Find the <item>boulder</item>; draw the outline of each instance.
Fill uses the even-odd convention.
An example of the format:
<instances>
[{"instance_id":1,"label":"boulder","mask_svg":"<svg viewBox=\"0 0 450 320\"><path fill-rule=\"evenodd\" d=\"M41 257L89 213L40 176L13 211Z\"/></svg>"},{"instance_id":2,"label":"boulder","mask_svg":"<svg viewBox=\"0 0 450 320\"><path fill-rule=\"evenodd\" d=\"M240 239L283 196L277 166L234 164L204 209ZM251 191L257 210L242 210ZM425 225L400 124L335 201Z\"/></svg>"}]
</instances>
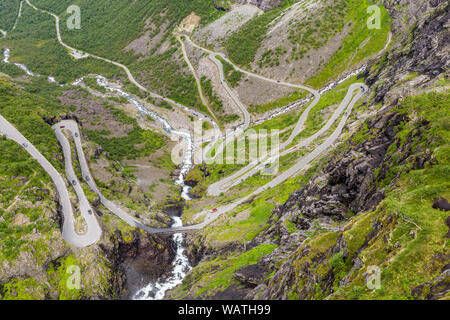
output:
<instances>
[{"instance_id":1,"label":"boulder","mask_svg":"<svg viewBox=\"0 0 450 320\"><path fill-rule=\"evenodd\" d=\"M255 265L250 265L241 267L234 272L234 278L246 286L250 288L254 288L261 283L264 279L268 270L266 266L258 264L253 264Z\"/></svg>"},{"instance_id":2,"label":"boulder","mask_svg":"<svg viewBox=\"0 0 450 320\"><path fill-rule=\"evenodd\" d=\"M448 201L445 198L441 197L436 197L438 198L434 198L434 202L432 207L435 209L437 209L443 211L449 211L450 209L450 205Z\"/></svg>"}]
</instances>

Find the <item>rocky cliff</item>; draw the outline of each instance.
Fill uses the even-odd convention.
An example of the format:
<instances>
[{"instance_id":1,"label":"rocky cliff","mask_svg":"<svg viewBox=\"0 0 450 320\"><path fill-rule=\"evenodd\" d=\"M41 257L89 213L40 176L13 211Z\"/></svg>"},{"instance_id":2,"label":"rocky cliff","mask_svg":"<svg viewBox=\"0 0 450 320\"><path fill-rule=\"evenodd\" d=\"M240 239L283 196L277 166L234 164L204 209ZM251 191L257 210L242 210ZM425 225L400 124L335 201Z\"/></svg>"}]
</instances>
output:
<instances>
[{"instance_id":1,"label":"rocky cliff","mask_svg":"<svg viewBox=\"0 0 450 320\"><path fill-rule=\"evenodd\" d=\"M366 73L367 82L375 89L375 102L383 102L388 103L397 97L406 95L410 92L401 92L397 89L393 88L402 78L413 72L423 75L419 80L425 82L430 80L445 72L449 69L449 59L450 37L448 30L450 22L449 2L442 0L418 1L396 1L386 0L384 2L393 20L392 27L395 39L393 48L380 61L373 61L372 66Z\"/></svg>"},{"instance_id":2,"label":"rocky cliff","mask_svg":"<svg viewBox=\"0 0 450 320\"><path fill-rule=\"evenodd\" d=\"M121 235L118 230L111 238L109 244L100 246L110 262L115 275L110 281L112 285L112 291L119 297L125 299L131 299L138 290L144 287L151 282L155 282L172 270L167 266L170 266L174 259L176 250L176 245L170 236L161 236L145 234L136 231L132 232L129 239L124 239Z\"/></svg>"}]
</instances>

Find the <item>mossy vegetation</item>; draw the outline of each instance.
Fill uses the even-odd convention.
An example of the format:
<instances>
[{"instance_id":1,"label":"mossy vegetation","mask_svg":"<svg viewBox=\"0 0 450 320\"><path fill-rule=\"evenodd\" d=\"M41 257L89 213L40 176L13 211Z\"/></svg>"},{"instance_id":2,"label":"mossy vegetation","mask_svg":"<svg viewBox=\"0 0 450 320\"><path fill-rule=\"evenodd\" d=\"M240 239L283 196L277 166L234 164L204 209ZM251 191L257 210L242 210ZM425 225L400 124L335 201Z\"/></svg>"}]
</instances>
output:
<instances>
[{"instance_id":1,"label":"mossy vegetation","mask_svg":"<svg viewBox=\"0 0 450 320\"><path fill-rule=\"evenodd\" d=\"M17 278L13 278L8 283L4 284L2 289L3 293L2 300L30 300L45 299L46 289L39 281L33 278L27 278L22 280Z\"/></svg>"},{"instance_id":2,"label":"mossy vegetation","mask_svg":"<svg viewBox=\"0 0 450 320\"><path fill-rule=\"evenodd\" d=\"M60 260L50 264L47 271L49 278L50 285L53 287L58 288L59 296L58 300L72 300L79 299L83 292L75 286L80 285L81 288L81 276L80 263L73 255L69 255L69 256L61 258ZM80 278L80 283L77 283L77 273L80 269ZM68 269L72 267L77 267L72 270Z\"/></svg>"},{"instance_id":3,"label":"mossy vegetation","mask_svg":"<svg viewBox=\"0 0 450 320\"><path fill-rule=\"evenodd\" d=\"M258 234L267 227L268 221L271 215L271 212L274 207L272 203L266 203L263 199L253 202L252 206L238 215L237 212L232 213L229 217L235 217L231 222L227 221L226 223L214 226L214 233L205 229L206 238L205 240L209 242L218 242L222 243L231 242L239 242L244 243L252 240Z\"/></svg>"}]
</instances>

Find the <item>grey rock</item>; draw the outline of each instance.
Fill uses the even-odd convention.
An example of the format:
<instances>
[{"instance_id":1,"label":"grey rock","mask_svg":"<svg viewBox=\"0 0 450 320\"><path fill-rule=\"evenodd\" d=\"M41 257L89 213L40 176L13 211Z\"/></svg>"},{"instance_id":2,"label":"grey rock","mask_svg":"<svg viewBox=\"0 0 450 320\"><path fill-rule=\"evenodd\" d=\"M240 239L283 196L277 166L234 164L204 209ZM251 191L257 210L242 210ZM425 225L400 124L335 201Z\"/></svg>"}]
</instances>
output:
<instances>
[{"instance_id":1,"label":"grey rock","mask_svg":"<svg viewBox=\"0 0 450 320\"><path fill-rule=\"evenodd\" d=\"M256 264L252 265L245 266L240 268L234 272L234 278L248 287L253 288L259 285L264 279L267 273L268 269L265 265Z\"/></svg>"}]
</instances>

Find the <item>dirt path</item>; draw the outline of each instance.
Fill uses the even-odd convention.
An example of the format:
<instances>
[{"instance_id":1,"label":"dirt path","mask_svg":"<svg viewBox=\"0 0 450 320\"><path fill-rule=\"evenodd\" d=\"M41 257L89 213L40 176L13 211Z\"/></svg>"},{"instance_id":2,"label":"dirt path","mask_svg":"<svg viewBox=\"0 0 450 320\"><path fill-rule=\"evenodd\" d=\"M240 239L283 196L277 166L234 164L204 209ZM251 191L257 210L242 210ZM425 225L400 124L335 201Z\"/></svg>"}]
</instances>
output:
<instances>
[{"instance_id":1,"label":"dirt path","mask_svg":"<svg viewBox=\"0 0 450 320\"><path fill-rule=\"evenodd\" d=\"M205 97L201 86L201 82L191 62L187 53L184 41L183 41L179 35L176 35L177 40L180 42L182 49L184 59L188 66L191 72L195 79L197 86L199 95L203 104L206 106L209 112L217 123L219 124L220 123L212 109L211 109L207 99Z\"/></svg>"}]
</instances>

